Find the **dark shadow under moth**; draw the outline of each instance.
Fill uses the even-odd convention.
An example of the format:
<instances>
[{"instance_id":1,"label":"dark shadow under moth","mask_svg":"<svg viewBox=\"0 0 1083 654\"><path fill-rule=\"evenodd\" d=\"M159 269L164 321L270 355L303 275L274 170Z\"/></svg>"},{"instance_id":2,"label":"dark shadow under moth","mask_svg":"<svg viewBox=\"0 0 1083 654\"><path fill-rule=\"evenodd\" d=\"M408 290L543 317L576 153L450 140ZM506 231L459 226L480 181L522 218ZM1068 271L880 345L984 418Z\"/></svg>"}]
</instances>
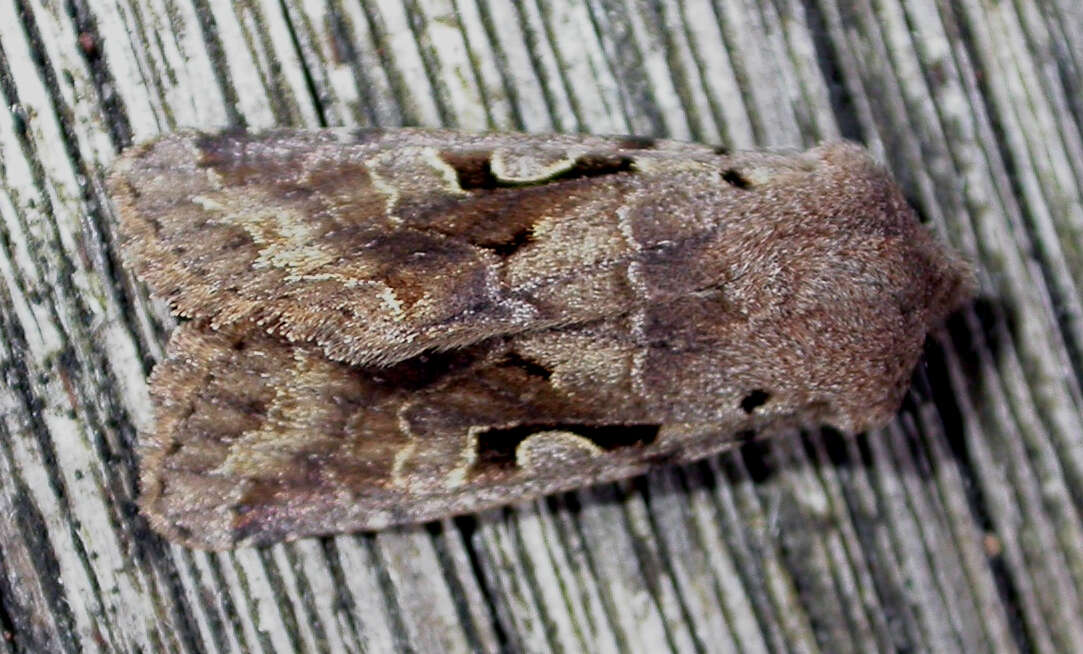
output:
<instances>
[{"instance_id":1,"label":"dark shadow under moth","mask_svg":"<svg viewBox=\"0 0 1083 654\"><path fill-rule=\"evenodd\" d=\"M150 382L157 424L140 438L142 508L155 530L186 546L217 549L434 519L640 473L655 464L691 461L780 429L826 424L851 433L883 425L898 409L927 332L973 293L974 279L969 267L923 229L890 177L857 145L834 142L801 154L733 153L695 144L625 138L466 133L405 129L171 135L129 150L119 160L110 179L126 262L183 318Z\"/></svg>"}]
</instances>

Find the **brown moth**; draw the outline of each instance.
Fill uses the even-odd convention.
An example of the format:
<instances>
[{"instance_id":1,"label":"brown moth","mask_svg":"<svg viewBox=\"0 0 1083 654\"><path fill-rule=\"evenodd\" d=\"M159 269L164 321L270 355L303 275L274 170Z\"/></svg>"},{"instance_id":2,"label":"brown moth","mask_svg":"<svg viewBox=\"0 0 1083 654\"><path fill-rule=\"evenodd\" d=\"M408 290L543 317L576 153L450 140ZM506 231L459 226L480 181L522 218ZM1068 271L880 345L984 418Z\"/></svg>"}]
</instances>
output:
<instances>
[{"instance_id":1,"label":"brown moth","mask_svg":"<svg viewBox=\"0 0 1083 654\"><path fill-rule=\"evenodd\" d=\"M922 227L889 176L857 145L833 142L802 154L724 151L703 145L627 138L464 133L405 129L171 135L125 152L110 178L127 263L187 321L176 330L151 383L157 425L140 440L142 508L154 528L179 544L217 549L434 519L641 473L653 464L692 461L780 429L826 424L850 433L883 425L899 407L927 331L966 301L975 287L971 269Z\"/></svg>"}]
</instances>

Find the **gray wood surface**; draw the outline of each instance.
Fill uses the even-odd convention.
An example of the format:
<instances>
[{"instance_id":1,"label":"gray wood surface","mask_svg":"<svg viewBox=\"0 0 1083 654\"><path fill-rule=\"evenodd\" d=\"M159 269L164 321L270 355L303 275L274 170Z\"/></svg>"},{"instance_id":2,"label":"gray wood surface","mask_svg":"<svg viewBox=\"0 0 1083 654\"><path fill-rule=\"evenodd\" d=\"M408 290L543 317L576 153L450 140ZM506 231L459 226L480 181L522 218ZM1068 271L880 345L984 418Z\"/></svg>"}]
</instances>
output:
<instances>
[{"instance_id":1,"label":"gray wood surface","mask_svg":"<svg viewBox=\"0 0 1083 654\"><path fill-rule=\"evenodd\" d=\"M1073 0L463 0L0 0L0 375L0 652L390 652L1073 652L1083 647L1083 295L1083 3ZM112 208L103 192L102 175L121 147L182 126L208 129L241 124L256 128L278 125L441 125L466 128L660 135L740 146L802 146L835 136L860 140L891 168L930 225L980 266L982 298L930 341L916 388L892 426L856 439L813 433L777 438L697 465L434 525L214 555L169 545L152 535L134 509L137 429L151 423L145 376L162 351L172 320L118 264Z\"/></svg>"}]
</instances>

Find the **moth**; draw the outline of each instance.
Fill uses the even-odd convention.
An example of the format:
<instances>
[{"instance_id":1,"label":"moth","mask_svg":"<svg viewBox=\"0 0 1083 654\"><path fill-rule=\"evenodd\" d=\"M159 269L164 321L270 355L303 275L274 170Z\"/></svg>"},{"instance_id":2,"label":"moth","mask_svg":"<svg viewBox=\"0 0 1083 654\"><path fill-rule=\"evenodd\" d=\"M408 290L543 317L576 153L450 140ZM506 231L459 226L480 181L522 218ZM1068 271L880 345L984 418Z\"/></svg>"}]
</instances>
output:
<instances>
[{"instance_id":1,"label":"moth","mask_svg":"<svg viewBox=\"0 0 1083 654\"><path fill-rule=\"evenodd\" d=\"M856 144L828 143L804 153L736 152L690 143L632 138L348 129L259 133L177 133L126 151L109 179L125 262L183 319L150 381L157 425L140 436L142 510L155 530L190 547L219 549L436 519L641 473L653 465L688 462L783 429L827 424L848 433L882 426L899 407L927 333L974 292L972 269L922 226L889 175Z\"/></svg>"}]
</instances>

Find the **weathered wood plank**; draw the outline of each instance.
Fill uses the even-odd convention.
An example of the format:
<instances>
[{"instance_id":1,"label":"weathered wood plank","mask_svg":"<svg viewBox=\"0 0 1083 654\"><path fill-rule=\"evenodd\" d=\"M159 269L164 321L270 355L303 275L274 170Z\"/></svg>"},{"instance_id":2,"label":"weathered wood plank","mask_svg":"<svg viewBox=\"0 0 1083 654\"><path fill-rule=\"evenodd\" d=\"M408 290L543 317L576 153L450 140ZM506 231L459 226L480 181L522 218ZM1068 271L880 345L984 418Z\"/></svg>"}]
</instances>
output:
<instances>
[{"instance_id":1,"label":"weathered wood plank","mask_svg":"<svg viewBox=\"0 0 1083 654\"><path fill-rule=\"evenodd\" d=\"M69 3L19 0L0 4L0 186L0 513L0 651L328 651L875 652L1074 651L1083 640L1083 139L1083 8L1074 0L987 3L976 0L294 0L237 3L208 0L98 0ZM721 142L733 147L798 146L840 136L863 141L890 167L928 222L979 265L983 298L929 343L927 364L899 419L882 432L848 440L829 434L791 435L681 469L425 527L315 540L224 554L194 552L157 541L134 511L136 430L151 423L144 376L161 353L172 319L117 263L112 212L100 181L120 147L178 127L214 128L239 124L257 128L279 125L419 125L657 135Z\"/></svg>"}]
</instances>

